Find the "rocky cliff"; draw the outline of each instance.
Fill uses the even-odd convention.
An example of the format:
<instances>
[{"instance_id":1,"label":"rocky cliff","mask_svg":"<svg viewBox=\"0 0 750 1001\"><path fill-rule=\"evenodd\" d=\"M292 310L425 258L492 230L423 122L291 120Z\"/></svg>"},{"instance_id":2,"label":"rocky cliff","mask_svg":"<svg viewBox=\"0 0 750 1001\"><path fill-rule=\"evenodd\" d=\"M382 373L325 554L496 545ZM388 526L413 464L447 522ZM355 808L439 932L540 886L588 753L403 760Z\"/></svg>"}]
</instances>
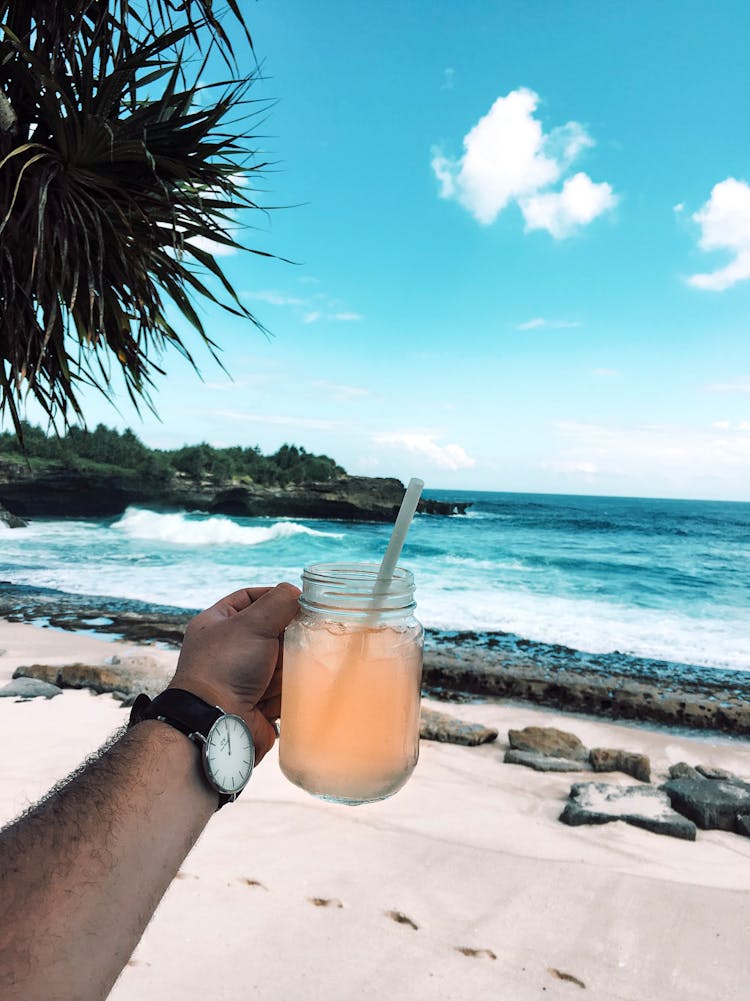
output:
<instances>
[{"instance_id":1,"label":"rocky cliff","mask_svg":"<svg viewBox=\"0 0 750 1001\"><path fill-rule=\"evenodd\" d=\"M22 460L1 457L0 462L0 504L18 517L111 517L119 515L130 505L167 509L199 510L230 515L337 519L371 521L393 521L405 491L403 484L395 478L343 476L331 481L272 487L237 481L218 481L210 477L199 481L178 473L166 481L149 481L129 471L110 472L74 469L59 464L30 469ZM469 503L427 500L420 503L420 512L439 515L464 514Z\"/></svg>"}]
</instances>

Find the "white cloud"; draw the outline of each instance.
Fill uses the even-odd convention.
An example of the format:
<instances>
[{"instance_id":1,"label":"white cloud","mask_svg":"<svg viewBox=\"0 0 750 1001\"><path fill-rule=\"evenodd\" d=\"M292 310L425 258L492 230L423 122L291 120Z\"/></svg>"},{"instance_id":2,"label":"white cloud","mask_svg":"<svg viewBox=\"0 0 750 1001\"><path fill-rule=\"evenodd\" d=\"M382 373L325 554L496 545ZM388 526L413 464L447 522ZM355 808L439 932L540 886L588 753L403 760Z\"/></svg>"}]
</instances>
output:
<instances>
[{"instance_id":1,"label":"white cloud","mask_svg":"<svg viewBox=\"0 0 750 1001\"><path fill-rule=\"evenodd\" d=\"M187 238L186 243L206 252L215 257L224 257L231 256L238 253L238 249L234 247L200 236Z\"/></svg>"},{"instance_id":2,"label":"white cloud","mask_svg":"<svg viewBox=\"0 0 750 1001\"><path fill-rule=\"evenodd\" d=\"M241 298L247 301L260 301L271 305L282 306L301 306L305 304L303 298L295 297L273 290L263 290L251 292L243 292Z\"/></svg>"},{"instance_id":3,"label":"white cloud","mask_svg":"<svg viewBox=\"0 0 750 1001\"><path fill-rule=\"evenodd\" d=\"M221 410L199 411L203 416L217 417L234 422L288 426L312 429L322 429L327 430L342 426L346 422L303 417L245 413L241 411Z\"/></svg>"},{"instance_id":4,"label":"white cloud","mask_svg":"<svg viewBox=\"0 0 750 1001\"><path fill-rule=\"evenodd\" d=\"M322 319L339 322L351 322L363 320L363 316L359 312L341 310L342 303L333 299L324 292L316 292L306 297L302 297L271 289L254 291L242 291L241 298L245 301L257 301L280 307L293 307L301 321L306 324L314 323ZM302 277L301 281L310 283L318 279L306 279Z\"/></svg>"},{"instance_id":5,"label":"white cloud","mask_svg":"<svg viewBox=\"0 0 750 1001\"><path fill-rule=\"evenodd\" d=\"M650 480L653 495L671 491L678 496L686 483L695 483L697 479L723 485L722 490L736 491L738 485L746 480L746 471L750 462L750 435L722 427L700 429L676 425L601 425L562 420L554 425L559 438L559 452L552 460L559 465L567 463L570 471L587 464L594 466L598 476L607 478L609 483Z\"/></svg>"},{"instance_id":6,"label":"white cloud","mask_svg":"<svg viewBox=\"0 0 750 1001\"><path fill-rule=\"evenodd\" d=\"M719 420L713 422L711 426L714 428L721 430L731 430L745 432L750 430L750 422L746 421L741 421L733 425L730 420Z\"/></svg>"},{"instance_id":7,"label":"white cloud","mask_svg":"<svg viewBox=\"0 0 750 1001\"><path fill-rule=\"evenodd\" d=\"M446 469L456 470L473 467L476 460L467 455L463 447L457 444L451 444L441 445L437 443L435 434L423 432L410 432L406 431L376 434L372 436L373 443L382 446L400 448L424 458L436 466Z\"/></svg>"},{"instance_id":8,"label":"white cloud","mask_svg":"<svg viewBox=\"0 0 750 1001\"><path fill-rule=\"evenodd\" d=\"M592 462L583 460L555 460L541 463L542 468L548 469L552 471L567 474L583 474L588 477L594 476L598 472L598 468L596 464Z\"/></svg>"},{"instance_id":9,"label":"white cloud","mask_svg":"<svg viewBox=\"0 0 750 1001\"><path fill-rule=\"evenodd\" d=\"M520 203L528 231L544 229L557 239L563 239L575 232L577 228L588 224L606 211L614 207L617 201L611 186L607 182L595 183L584 173L580 172L565 181L560 192L543 192L521 200Z\"/></svg>"},{"instance_id":10,"label":"white cloud","mask_svg":"<svg viewBox=\"0 0 750 1001\"><path fill-rule=\"evenodd\" d=\"M572 121L545 134L540 121L534 116L540 97L528 88L520 88L496 100L490 109L465 136L463 141L464 153L460 158L446 157L439 147L433 148L431 166L440 184L440 197L457 199L481 224L490 225L510 202L517 201L524 215L527 230L546 229L557 239L571 235L577 227L588 224L617 202L609 183L596 184L585 174L579 173L565 181L559 193L545 190L558 182L581 152L595 144L582 124Z\"/></svg>"},{"instance_id":11,"label":"white cloud","mask_svg":"<svg viewBox=\"0 0 750 1001\"><path fill-rule=\"evenodd\" d=\"M693 274L688 279L689 284L697 288L714 291L722 291L739 282L750 279L750 184L730 177L713 187L710 198L691 218L701 226L700 248L707 251L724 250L729 252L733 259L723 267L711 272Z\"/></svg>"},{"instance_id":12,"label":"white cloud","mask_svg":"<svg viewBox=\"0 0 750 1001\"><path fill-rule=\"evenodd\" d=\"M685 204L682 202L673 205L673 211L677 214L683 212L685 208Z\"/></svg>"},{"instance_id":13,"label":"white cloud","mask_svg":"<svg viewBox=\"0 0 750 1001\"><path fill-rule=\"evenodd\" d=\"M706 390L711 392L728 393L750 393L750 377L742 378L735 382L729 383L719 383L707 385Z\"/></svg>"},{"instance_id":14,"label":"white cloud","mask_svg":"<svg viewBox=\"0 0 750 1001\"><path fill-rule=\"evenodd\" d=\"M576 321L569 321L561 320L559 321L547 320L541 317L536 317L516 325L516 330L525 331L542 328L555 329L567 329L580 327L580 322Z\"/></svg>"},{"instance_id":15,"label":"white cloud","mask_svg":"<svg viewBox=\"0 0 750 1001\"><path fill-rule=\"evenodd\" d=\"M371 391L363 387L353 386L342 384L333 383L325 380L314 380L312 384L316 387L321 389L335 398L342 401L371 396Z\"/></svg>"}]
</instances>

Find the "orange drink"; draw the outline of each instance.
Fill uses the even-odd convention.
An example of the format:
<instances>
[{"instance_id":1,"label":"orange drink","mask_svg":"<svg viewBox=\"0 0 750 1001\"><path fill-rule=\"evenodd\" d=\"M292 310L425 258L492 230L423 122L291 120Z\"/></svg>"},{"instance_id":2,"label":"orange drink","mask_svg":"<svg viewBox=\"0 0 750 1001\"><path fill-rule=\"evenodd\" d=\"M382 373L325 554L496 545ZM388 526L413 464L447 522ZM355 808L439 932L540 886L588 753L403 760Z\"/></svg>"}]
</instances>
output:
<instances>
[{"instance_id":1,"label":"orange drink","mask_svg":"<svg viewBox=\"0 0 750 1001\"><path fill-rule=\"evenodd\" d=\"M280 745L280 767L289 780L315 795L351 805L389 797L405 783L416 765L419 747L419 718L423 630L413 615L413 575L399 567L387 593L372 595L377 568L361 564L329 564L308 568L304 573L300 612L285 632Z\"/></svg>"}]
</instances>

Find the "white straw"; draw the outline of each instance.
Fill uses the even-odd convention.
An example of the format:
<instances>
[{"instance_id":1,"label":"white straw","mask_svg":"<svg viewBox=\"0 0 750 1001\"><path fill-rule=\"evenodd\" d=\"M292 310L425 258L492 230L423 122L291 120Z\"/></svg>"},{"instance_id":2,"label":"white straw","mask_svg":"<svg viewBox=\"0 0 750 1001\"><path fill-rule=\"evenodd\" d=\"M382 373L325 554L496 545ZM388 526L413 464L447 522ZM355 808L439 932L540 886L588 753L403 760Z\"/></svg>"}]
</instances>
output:
<instances>
[{"instance_id":1,"label":"white straw","mask_svg":"<svg viewBox=\"0 0 750 1001\"><path fill-rule=\"evenodd\" d=\"M412 478L408 485L395 522L389 543L379 569L374 588L374 593L379 594L386 592L391 581L399 558L412 520L416 511L424 484L423 480L416 478Z\"/></svg>"}]
</instances>

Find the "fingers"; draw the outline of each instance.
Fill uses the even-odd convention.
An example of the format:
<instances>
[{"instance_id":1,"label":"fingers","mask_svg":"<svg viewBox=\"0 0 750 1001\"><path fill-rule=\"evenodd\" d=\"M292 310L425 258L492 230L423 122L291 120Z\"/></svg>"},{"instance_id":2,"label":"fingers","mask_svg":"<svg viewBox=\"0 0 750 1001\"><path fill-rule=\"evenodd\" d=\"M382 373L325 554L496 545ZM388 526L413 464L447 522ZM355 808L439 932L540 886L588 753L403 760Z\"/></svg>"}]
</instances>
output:
<instances>
[{"instance_id":1,"label":"fingers","mask_svg":"<svg viewBox=\"0 0 750 1001\"><path fill-rule=\"evenodd\" d=\"M264 715L258 711L254 711L252 715L251 730L255 747L255 764L259 763L262 759L274 745L277 736L276 729Z\"/></svg>"},{"instance_id":2,"label":"fingers","mask_svg":"<svg viewBox=\"0 0 750 1001\"><path fill-rule=\"evenodd\" d=\"M285 582L267 590L248 606L243 611L243 617L248 626L252 621L252 628L256 635L272 638L278 638L297 613L299 606L298 602L300 591L293 585Z\"/></svg>"},{"instance_id":3,"label":"fingers","mask_svg":"<svg viewBox=\"0 0 750 1001\"><path fill-rule=\"evenodd\" d=\"M241 611L248 607L272 588L266 587L256 587L254 588L244 588L236 591L214 603L208 611L215 610L219 611L225 615L230 615Z\"/></svg>"},{"instance_id":4,"label":"fingers","mask_svg":"<svg viewBox=\"0 0 750 1001\"><path fill-rule=\"evenodd\" d=\"M262 699L257 705L258 710L271 722L277 719L281 713L281 694Z\"/></svg>"}]
</instances>

